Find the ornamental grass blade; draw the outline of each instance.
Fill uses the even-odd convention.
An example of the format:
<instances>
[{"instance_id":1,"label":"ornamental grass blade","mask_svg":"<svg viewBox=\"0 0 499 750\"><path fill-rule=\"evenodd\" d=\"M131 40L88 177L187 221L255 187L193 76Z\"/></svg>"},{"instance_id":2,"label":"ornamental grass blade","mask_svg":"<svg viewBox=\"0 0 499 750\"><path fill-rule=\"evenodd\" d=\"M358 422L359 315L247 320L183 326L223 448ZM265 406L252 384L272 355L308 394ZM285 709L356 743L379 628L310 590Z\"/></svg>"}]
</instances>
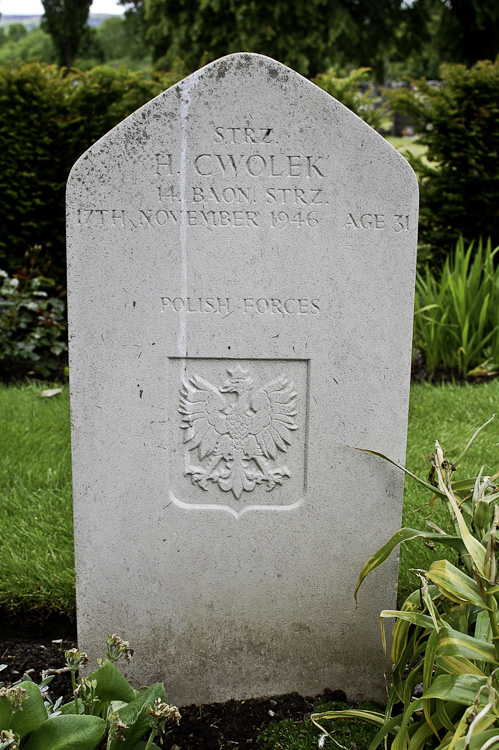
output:
<instances>
[{"instance_id":1,"label":"ornamental grass blade","mask_svg":"<svg viewBox=\"0 0 499 750\"><path fill-rule=\"evenodd\" d=\"M471 446L478 436L482 430L494 420L496 416L495 412L491 418L479 427L470 439L466 445L462 452L457 459L453 463L457 468L461 462L467 454Z\"/></svg>"},{"instance_id":2,"label":"ornamental grass blade","mask_svg":"<svg viewBox=\"0 0 499 750\"><path fill-rule=\"evenodd\" d=\"M469 659L450 656L437 656L436 661L438 667L446 673L456 675L463 674L470 674L480 676L485 676L484 671L477 666Z\"/></svg>"},{"instance_id":3,"label":"ornamental grass blade","mask_svg":"<svg viewBox=\"0 0 499 750\"><path fill-rule=\"evenodd\" d=\"M452 601L461 604L472 604L481 608L488 609L497 609L497 603L493 597L489 597L496 606L489 606L486 601L482 598L479 587L475 580L471 578L447 560L440 560L433 563L430 567L426 575L439 589L443 595Z\"/></svg>"},{"instance_id":4,"label":"ornamental grass blade","mask_svg":"<svg viewBox=\"0 0 499 750\"><path fill-rule=\"evenodd\" d=\"M411 477L427 489L434 495L435 494L445 498L445 493L437 487L430 484L411 472L402 465L382 453L367 449L358 448L354 446L346 446L362 452L380 457L398 468L406 474Z\"/></svg>"},{"instance_id":5,"label":"ornamental grass blade","mask_svg":"<svg viewBox=\"0 0 499 750\"><path fill-rule=\"evenodd\" d=\"M431 685L433 677L433 671L439 640L437 631L433 631L430 635L428 639L423 662L423 711L427 722L432 729L433 733L437 736L437 732L432 722L431 713L431 700L426 698L426 693Z\"/></svg>"},{"instance_id":6,"label":"ornamental grass blade","mask_svg":"<svg viewBox=\"0 0 499 750\"><path fill-rule=\"evenodd\" d=\"M462 737L455 746L455 750L498 750L499 746L499 732L497 727L472 736L469 746L466 746L466 738ZM450 750L450 746L448 744L436 750Z\"/></svg>"},{"instance_id":7,"label":"ornamental grass blade","mask_svg":"<svg viewBox=\"0 0 499 750\"><path fill-rule=\"evenodd\" d=\"M399 729L393 741L391 750L405 750L409 747L410 737L408 729L410 723L413 718L414 713L421 711L422 705L422 699L418 699L410 703L403 715Z\"/></svg>"},{"instance_id":8,"label":"ornamental grass blade","mask_svg":"<svg viewBox=\"0 0 499 750\"><path fill-rule=\"evenodd\" d=\"M443 535L437 532L428 532L405 527L396 532L366 563L362 569L358 579L354 594L355 599L357 602L357 593L362 583L369 573L386 561L394 549L400 544L418 538L430 540L449 545L461 553L463 550L463 541L457 536Z\"/></svg>"},{"instance_id":9,"label":"ornamental grass blade","mask_svg":"<svg viewBox=\"0 0 499 750\"><path fill-rule=\"evenodd\" d=\"M362 719L362 720L380 727L384 725L385 721L385 717L383 713L358 709L347 709L335 711L334 710L311 714L310 717L311 721L322 731L325 731L318 723L319 720L329 720L339 718L345 718Z\"/></svg>"},{"instance_id":10,"label":"ornamental grass blade","mask_svg":"<svg viewBox=\"0 0 499 750\"><path fill-rule=\"evenodd\" d=\"M440 631L439 646L437 652L439 656L450 656L477 660L497 665L494 646L474 637L446 627Z\"/></svg>"},{"instance_id":11,"label":"ornamental grass blade","mask_svg":"<svg viewBox=\"0 0 499 750\"><path fill-rule=\"evenodd\" d=\"M380 618L390 618L395 617L421 627L428 630L433 630L435 626L433 620L430 616L424 615L420 613L399 611L400 610L383 610L380 614Z\"/></svg>"},{"instance_id":12,"label":"ornamental grass blade","mask_svg":"<svg viewBox=\"0 0 499 750\"><path fill-rule=\"evenodd\" d=\"M486 549L471 533L460 510L458 502L451 488L446 485L443 475L442 465L443 459L443 452L437 440L435 454L437 462L436 469L440 489L445 493L450 503L457 521L462 540L472 559L479 573L482 577L486 578L484 566L485 566L485 559Z\"/></svg>"}]
</instances>

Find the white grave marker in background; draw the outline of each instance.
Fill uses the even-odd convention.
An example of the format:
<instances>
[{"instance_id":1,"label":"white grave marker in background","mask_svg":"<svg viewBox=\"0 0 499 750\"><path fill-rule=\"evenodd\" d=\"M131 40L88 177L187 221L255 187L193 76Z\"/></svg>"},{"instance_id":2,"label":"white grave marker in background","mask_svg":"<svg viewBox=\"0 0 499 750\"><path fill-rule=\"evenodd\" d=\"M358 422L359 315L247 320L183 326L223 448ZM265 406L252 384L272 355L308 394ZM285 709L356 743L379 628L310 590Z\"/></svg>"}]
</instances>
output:
<instances>
[{"instance_id":1,"label":"white grave marker in background","mask_svg":"<svg viewBox=\"0 0 499 750\"><path fill-rule=\"evenodd\" d=\"M118 632L135 647L135 658L124 671L140 685L166 680L170 699L180 705L297 691L310 696L327 688L344 690L350 698L384 698L383 657L379 631L379 611L394 606L398 564L395 558L373 574L360 591L359 608L354 610L353 590L363 563L400 526L403 478L392 466L347 446L373 448L403 462L406 438L417 226L417 181L408 164L385 140L333 98L291 70L264 56L240 53L213 62L142 107L95 144L75 165L68 184L68 245L73 471L79 644L95 659L107 633Z\"/></svg>"}]
</instances>

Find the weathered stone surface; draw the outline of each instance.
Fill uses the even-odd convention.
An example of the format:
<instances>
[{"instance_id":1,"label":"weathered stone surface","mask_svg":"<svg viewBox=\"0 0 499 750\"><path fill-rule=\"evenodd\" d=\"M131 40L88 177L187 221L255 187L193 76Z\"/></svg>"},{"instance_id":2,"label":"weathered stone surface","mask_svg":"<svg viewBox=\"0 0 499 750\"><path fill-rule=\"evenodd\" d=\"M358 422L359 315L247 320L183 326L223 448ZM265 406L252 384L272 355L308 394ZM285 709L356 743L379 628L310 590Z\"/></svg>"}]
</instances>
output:
<instances>
[{"instance_id":1,"label":"weathered stone surface","mask_svg":"<svg viewBox=\"0 0 499 750\"><path fill-rule=\"evenodd\" d=\"M403 479L391 466L347 446L373 448L403 462L405 452L417 222L417 184L408 163L363 122L320 89L277 62L258 55L236 54L208 65L136 112L93 146L75 165L68 186L69 305L78 619L80 645L95 658L107 633L118 632L133 643L135 656L126 674L141 684L165 679L171 700L183 704L295 691L315 695L326 687L345 690L350 698L385 696L378 612L395 604L397 564L393 559L366 581L354 610L353 590L362 564L400 525Z\"/></svg>"}]
</instances>

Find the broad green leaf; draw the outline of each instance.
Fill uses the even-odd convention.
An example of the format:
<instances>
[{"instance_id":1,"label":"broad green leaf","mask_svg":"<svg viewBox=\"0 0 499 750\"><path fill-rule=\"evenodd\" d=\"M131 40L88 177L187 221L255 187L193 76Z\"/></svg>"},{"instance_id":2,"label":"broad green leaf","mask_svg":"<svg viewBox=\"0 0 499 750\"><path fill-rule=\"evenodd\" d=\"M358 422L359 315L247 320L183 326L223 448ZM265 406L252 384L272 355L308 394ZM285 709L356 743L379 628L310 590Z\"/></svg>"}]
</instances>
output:
<instances>
[{"instance_id":1,"label":"broad green leaf","mask_svg":"<svg viewBox=\"0 0 499 750\"><path fill-rule=\"evenodd\" d=\"M149 688L137 698L133 701L129 703L118 711L119 718L130 728L124 732L124 741L116 738L112 741L110 746L111 750L132 750L144 735L150 726L149 719L146 712L146 706L153 704L155 699L159 698L162 702L166 702L166 698L164 685L160 683L156 683Z\"/></svg>"},{"instance_id":2,"label":"broad green leaf","mask_svg":"<svg viewBox=\"0 0 499 750\"><path fill-rule=\"evenodd\" d=\"M76 714L76 705L74 700L73 700L63 705L58 709L61 713L65 715L72 714ZM80 712L83 712L83 705L80 700Z\"/></svg>"},{"instance_id":3,"label":"broad green leaf","mask_svg":"<svg viewBox=\"0 0 499 750\"><path fill-rule=\"evenodd\" d=\"M38 728L30 737L25 746L25 750L95 750L104 735L106 728L106 722L99 717L84 715L60 715L49 719L42 724Z\"/></svg>"},{"instance_id":4,"label":"broad green leaf","mask_svg":"<svg viewBox=\"0 0 499 750\"><path fill-rule=\"evenodd\" d=\"M446 674L437 676L430 687L426 692L425 699L434 698L445 701L449 701L462 705L469 706L473 705L482 686L487 684L487 677L481 677L473 675L450 675ZM486 700L486 696L482 693L483 697L480 703L485 704Z\"/></svg>"},{"instance_id":5,"label":"broad green leaf","mask_svg":"<svg viewBox=\"0 0 499 750\"><path fill-rule=\"evenodd\" d=\"M493 645L480 640L471 636L449 628L443 628L440 633L438 652L438 656L452 656L462 658L467 658L484 661L493 664L497 664L495 657L495 650Z\"/></svg>"},{"instance_id":6,"label":"broad green leaf","mask_svg":"<svg viewBox=\"0 0 499 750\"><path fill-rule=\"evenodd\" d=\"M11 720L11 729L22 739L30 733L37 729L48 717L47 711L44 705L43 698L38 687L34 682L24 681L17 686L26 690L28 697L26 701L22 704L22 708L14 713Z\"/></svg>"},{"instance_id":7,"label":"broad green leaf","mask_svg":"<svg viewBox=\"0 0 499 750\"><path fill-rule=\"evenodd\" d=\"M136 692L127 680L111 661L107 661L104 665L91 674L88 679L97 681L97 686L96 693L98 698L102 703L116 700L120 700L128 703L136 698Z\"/></svg>"},{"instance_id":8,"label":"broad green leaf","mask_svg":"<svg viewBox=\"0 0 499 750\"><path fill-rule=\"evenodd\" d=\"M451 546L461 552L464 548L462 540L458 537L445 535L435 532L429 532L408 528L402 528L391 537L389 541L378 550L365 564L360 574L354 593L355 599L357 599L357 593L362 583L368 574L386 561L394 549L400 544L417 538L426 539L439 542Z\"/></svg>"},{"instance_id":9,"label":"broad green leaf","mask_svg":"<svg viewBox=\"0 0 499 750\"><path fill-rule=\"evenodd\" d=\"M487 609L491 609L486 603L482 597L478 586L475 580L471 578L447 560L435 561L430 567L426 575L439 589L443 594L453 601L462 604L472 604ZM491 599L495 604L495 608L497 608L497 604L492 596Z\"/></svg>"},{"instance_id":10,"label":"broad green leaf","mask_svg":"<svg viewBox=\"0 0 499 750\"><path fill-rule=\"evenodd\" d=\"M12 714L10 703L6 697L0 697L0 730L7 729L10 727L10 722Z\"/></svg>"}]
</instances>

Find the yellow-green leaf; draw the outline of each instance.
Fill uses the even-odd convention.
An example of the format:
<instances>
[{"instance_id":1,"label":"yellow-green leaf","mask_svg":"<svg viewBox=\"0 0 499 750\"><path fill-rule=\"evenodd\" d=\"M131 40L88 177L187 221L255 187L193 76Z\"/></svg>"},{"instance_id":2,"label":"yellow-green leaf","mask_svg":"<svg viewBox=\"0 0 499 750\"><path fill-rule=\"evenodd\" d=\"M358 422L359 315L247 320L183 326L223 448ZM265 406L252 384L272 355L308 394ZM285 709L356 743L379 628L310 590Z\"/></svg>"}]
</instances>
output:
<instances>
[{"instance_id":1,"label":"yellow-green leaf","mask_svg":"<svg viewBox=\"0 0 499 750\"><path fill-rule=\"evenodd\" d=\"M452 601L462 604L473 604L479 607L487 609L491 609L484 600L481 595L480 590L475 580L471 578L447 560L440 560L433 563L430 567L427 573L427 577L435 584L444 595ZM495 603L495 608L497 608L497 604L492 596L490 599Z\"/></svg>"},{"instance_id":2,"label":"yellow-green leaf","mask_svg":"<svg viewBox=\"0 0 499 750\"><path fill-rule=\"evenodd\" d=\"M440 656L454 656L479 660L490 663L497 664L495 657L495 650L493 645L469 635L461 633L450 628L442 628L440 632L439 645L437 653Z\"/></svg>"}]
</instances>

